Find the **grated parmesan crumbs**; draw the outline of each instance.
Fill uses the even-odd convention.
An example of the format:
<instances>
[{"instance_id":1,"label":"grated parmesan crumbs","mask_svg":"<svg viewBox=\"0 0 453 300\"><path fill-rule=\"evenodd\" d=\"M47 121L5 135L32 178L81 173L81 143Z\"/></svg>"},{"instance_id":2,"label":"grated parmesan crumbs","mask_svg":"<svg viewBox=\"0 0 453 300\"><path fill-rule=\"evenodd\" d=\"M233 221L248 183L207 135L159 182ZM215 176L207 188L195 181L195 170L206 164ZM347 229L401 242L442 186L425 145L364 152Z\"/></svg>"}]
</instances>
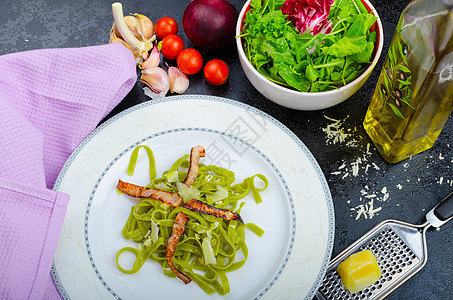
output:
<instances>
[{"instance_id":1,"label":"grated parmesan crumbs","mask_svg":"<svg viewBox=\"0 0 453 300\"><path fill-rule=\"evenodd\" d=\"M453 186L453 179L445 179L442 175L437 182L440 185L444 184L444 183L449 186Z\"/></svg>"},{"instance_id":2,"label":"grated parmesan crumbs","mask_svg":"<svg viewBox=\"0 0 453 300\"><path fill-rule=\"evenodd\" d=\"M381 194L383 194L381 201L387 201L389 198L389 193L387 191L387 187L383 187L382 191L381 189Z\"/></svg>"},{"instance_id":3,"label":"grated parmesan crumbs","mask_svg":"<svg viewBox=\"0 0 453 300\"><path fill-rule=\"evenodd\" d=\"M374 168L376 171L381 169L374 163L368 163L368 159L371 155L371 152L367 149L366 153L363 153L361 157L357 157L352 160L348 162L345 160L342 161L340 166L338 167L336 171L331 172L332 175L339 175L343 179L349 176L356 177L366 175L370 169L370 168ZM368 142L367 147L369 148L370 144Z\"/></svg>"},{"instance_id":4,"label":"grated parmesan crumbs","mask_svg":"<svg viewBox=\"0 0 453 300\"><path fill-rule=\"evenodd\" d=\"M346 143L347 146L357 146L357 142L355 139L351 138L352 134L357 129L344 129L343 125L345 120L340 120L334 119L324 115L327 120L332 121L332 123L328 124L326 128L322 128L322 131L326 134L327 138L326 143L329 144Z\"/></svg>"},{"instance_id":5,"label":"grated parmesan crumbs","mask_svg":"<svg viewBox=\"0 0 453 300\"><path fill-rule=\"evenodd\" d=\"M350 210L357 214L350 216L357 220L361 218L372 219L378 212L382 210L382 207L375 207L375 201L384 202L388 201L390 197L387 187L383 187L380 192L369 192L368 185L360 191L361 197L357 200L359 203L356 207L352 200L347 200L347 204L350 206ZM366 149L357 149L362 155L351 160L342 160L340 166L330 174L338 176L342 179L350 177L366 176L371 168L378 171L382 169L374 162L369 163L368 160L372 154L370 151L370 143L367 142ZM326 134L326 144L329 145L342 143L344 145L357 148L360 144L356 138L362 138L354 134L358 128L345 128L344 124L349 115L343 120L334 119L324 115L325 118L332 122L321 130ZM437 181L438 185L446 184L453 187L453 179L446 179L441 176ZM405 173L410 166L409 162L414 158L410 157L402 166ZM404 185L398 183L396 186L397 189L402 190ZM440 153L437 159L442 160L447 158ZM406 178L406 182L411 183L410 179ZM416 181L420 182L420 177ZM429 165L425 166L428 170ZM450 160L453 164L453 159ZM396 206L400 206L398 203Z\"/></svg>"},{"instance_id":6,"label":"grated parmesan crumbs","mask_svg":"<svg viewBox=\"0 0 453 300\"><path fill-rule=\"evenodd\" d=\"M372 198L370 201L364 204L361 204L351 209L352 210L356 211L356 215L355 220L357 220L363 216L366 219L372 219L375 215L378 212L382 210L382 207L374 207L374 201Z\"/></svg>"},{"instance_id":7,"label":"grated parmesan crumbs","mask_svg":"<svg viewBox=\"0 0 453 300\"><path fill-rule=\"evenodd\" d=\"M368 219L372 219L378 212L382 210L382 206L376 206L376 201L383 202L387 201L390 197L387 187L384 186L379 192L370 192L367 184L363 189L360 190L360 194L361 196L358 200L359 204L355 206L351 204L351 199L346 202L351 206L350 210L355 212L357 214L350 216L357 220L361 218Z\"/></svg>"},{"instance_id":8,"label":"grated parmesan crumbs","mask_svg":"<svg viewBox=\"0 0 453 300\"><path fill-rule=\"evenodd\" d=\"M328 145L341 143L347 146L357 148L360 144L358 140L362 138L356 134L358 128L348 128L344 126L346 120L349 116L341 120L329 117L325 115L323 117L330 121L326 128L322 128L322 130L326 135L326 143ZM343 179L349 177L356 177L363 173L366 175L370 169L381 170L375 163L368 163L368 159L372 154L370 150L372 144L368 143L366 145L366 149L358 149L361 156L354 158L352 162L343 160L337 170L330 173L333 175L338 175Z\"/></svg>"}]
</instances>

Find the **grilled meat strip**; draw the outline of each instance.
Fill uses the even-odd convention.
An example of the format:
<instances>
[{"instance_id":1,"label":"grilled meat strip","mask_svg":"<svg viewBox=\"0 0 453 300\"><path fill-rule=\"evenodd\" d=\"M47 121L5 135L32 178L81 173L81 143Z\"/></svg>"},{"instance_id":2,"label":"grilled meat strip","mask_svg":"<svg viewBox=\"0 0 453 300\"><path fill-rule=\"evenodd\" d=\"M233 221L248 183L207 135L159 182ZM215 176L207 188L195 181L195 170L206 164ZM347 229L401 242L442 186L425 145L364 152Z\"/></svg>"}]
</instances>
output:
<instances>
[{"instance_id":1,"label":"grilled meat strip","mask_svg":"<svg viewBox=\"0 0 453 300\"><path fill-rule=\"evenodd\" d=\"M241 222L241 223L245 223L244 222L242 218L239 214L235 213L230 210L217 208L209 205L207 203L200 201L196 199L194 199L187 201L184 205L184 207L193 211L197 211L201 213L212 215L218 218L222 218L228 220L237 220Z\"/></svg>"},{"instance_id":2,"label":"grilled meat strip","mask_svg":"<svg viewBox=\"0 0 453 300\"><path fill-rule=\"evenodd\" d=\"M173 261L173 257L180 237L183 233L186 225L189 219L182 211L177 214L173 227L172 233L168 240L166 248L166 257L168 264L171 269L177 276L179 278L186 284L190 283L191 279L186 275L175 268Z\"/></svg>"},{"instance_id":3,"label":"grilled meat strip","mask_svg":"<svg viewBox=\"0 0 453 300\"><path fill-rule=\"evenodd\" d=\"M130 183L124 182L119 179L117 186L119 190L130 196L138 198L151 198L162 202L176 207L180 206L183 200L181 196L176 193L164 191L157 189L140 186Z\"/></svg>"},{"instance_id":4,"label":"grilled meat strip","mask_svg":"<svg viewBox=\"0 0 453 300\"><path fill-rule=\"evenodd\" d=\"M190 166L186 177L183 183L189 187L192 185L196 178L198 174L199 165L199 158L205 156L205 150L203 146L196 146L191 149L190 160Z\"/></svg>"}]
</instances>

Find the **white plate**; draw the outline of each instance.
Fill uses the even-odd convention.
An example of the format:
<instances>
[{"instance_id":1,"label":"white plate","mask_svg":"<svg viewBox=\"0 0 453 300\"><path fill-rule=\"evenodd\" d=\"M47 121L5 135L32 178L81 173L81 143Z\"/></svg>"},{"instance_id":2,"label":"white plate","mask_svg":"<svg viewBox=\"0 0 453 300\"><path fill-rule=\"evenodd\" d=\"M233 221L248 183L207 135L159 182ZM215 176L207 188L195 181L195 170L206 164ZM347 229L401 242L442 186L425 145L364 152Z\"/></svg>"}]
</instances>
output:
<instances>
[{"instance_id":1,"label":"white plate","mask_svg":"<svg viewBox=\"0 0 453 300\"><path fill-rule=\"evenodd\" d=\"M302 142L282 124L265 113L242 103L218 97L189 95L164 98L144 103L124 111L101 125L80 144L63 167L54 189L68 193L71 197L54 260L52 272L54 281L63 298L86 299L175 299L179 297L186 299L311 299L320 285L330 259L334 234L334 214L331 196L324 176L315 159ZM223 166L235 172L237 182L258 172L269 178L269 188L262 194L263 202L257 206L250 196L241 214L246 222L252 222L264 229L265 233L261 238L247 231L246 240L249 250L249 257L243 268L228 274L231 290L227 296L207 295L194 283L185 286L180 280L166 277L157 263L148 260L138 273L131 275L121 273L116 267L115 256L118 250L126 246L135 246L135 243L122 238L121 231L134 200L124 195L119 195L115 188L118 179L142 185L149 183L147 155L141 153L134 176L127 176L126 169L132 151L139 143L150 146L155 156L158 177L181 155L187 154L193 145L205 145L206 157L202 159L203 163Z\"/></svg>"}]
</instances>

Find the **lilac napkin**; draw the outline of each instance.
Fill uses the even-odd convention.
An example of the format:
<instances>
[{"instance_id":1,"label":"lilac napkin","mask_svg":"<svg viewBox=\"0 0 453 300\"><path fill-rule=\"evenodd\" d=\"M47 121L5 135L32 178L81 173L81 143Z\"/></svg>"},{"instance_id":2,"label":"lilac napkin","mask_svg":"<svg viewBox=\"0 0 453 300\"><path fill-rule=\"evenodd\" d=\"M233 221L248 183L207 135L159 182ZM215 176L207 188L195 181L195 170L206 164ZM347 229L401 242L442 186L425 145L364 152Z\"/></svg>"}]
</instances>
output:
<instances>
[{"instance_id":1,"label":"lilac napkin","mask_svg":"<svg viewBox=\"0 0 453 300\"><path fill-rule=\"evenodd\" d=\"M69 199L69 195L51 190L59 173L67 158L77 146L96 126L124 97L131 89L136 81L135 62L132 53L119 43L106 45L80 48L37 50L0 56L0 299L46 299L58 297L50 277L50 270L55 250Z\"/></svg>"}]
</instances>

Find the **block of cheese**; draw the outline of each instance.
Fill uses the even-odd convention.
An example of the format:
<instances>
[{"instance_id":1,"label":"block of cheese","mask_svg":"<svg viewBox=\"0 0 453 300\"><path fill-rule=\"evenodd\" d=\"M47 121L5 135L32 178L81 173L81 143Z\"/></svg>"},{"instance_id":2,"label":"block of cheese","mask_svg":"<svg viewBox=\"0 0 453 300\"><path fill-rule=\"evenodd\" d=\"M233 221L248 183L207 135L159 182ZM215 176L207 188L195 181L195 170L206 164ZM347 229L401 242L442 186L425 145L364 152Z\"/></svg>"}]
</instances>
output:
<instances>
[{"instance_id":1,"label":"block of cheese","mask_svg":"<svg viewBox=\"0 0 453 300\"><path fill-rule=\"evenodd\" d=\"M352 293L355 293L361 291L377 282L381 276L381 270L373 253L369 250L365 250L353 254L338 265L337 270L345 287Z\"/></svg>"}]
</instances>

